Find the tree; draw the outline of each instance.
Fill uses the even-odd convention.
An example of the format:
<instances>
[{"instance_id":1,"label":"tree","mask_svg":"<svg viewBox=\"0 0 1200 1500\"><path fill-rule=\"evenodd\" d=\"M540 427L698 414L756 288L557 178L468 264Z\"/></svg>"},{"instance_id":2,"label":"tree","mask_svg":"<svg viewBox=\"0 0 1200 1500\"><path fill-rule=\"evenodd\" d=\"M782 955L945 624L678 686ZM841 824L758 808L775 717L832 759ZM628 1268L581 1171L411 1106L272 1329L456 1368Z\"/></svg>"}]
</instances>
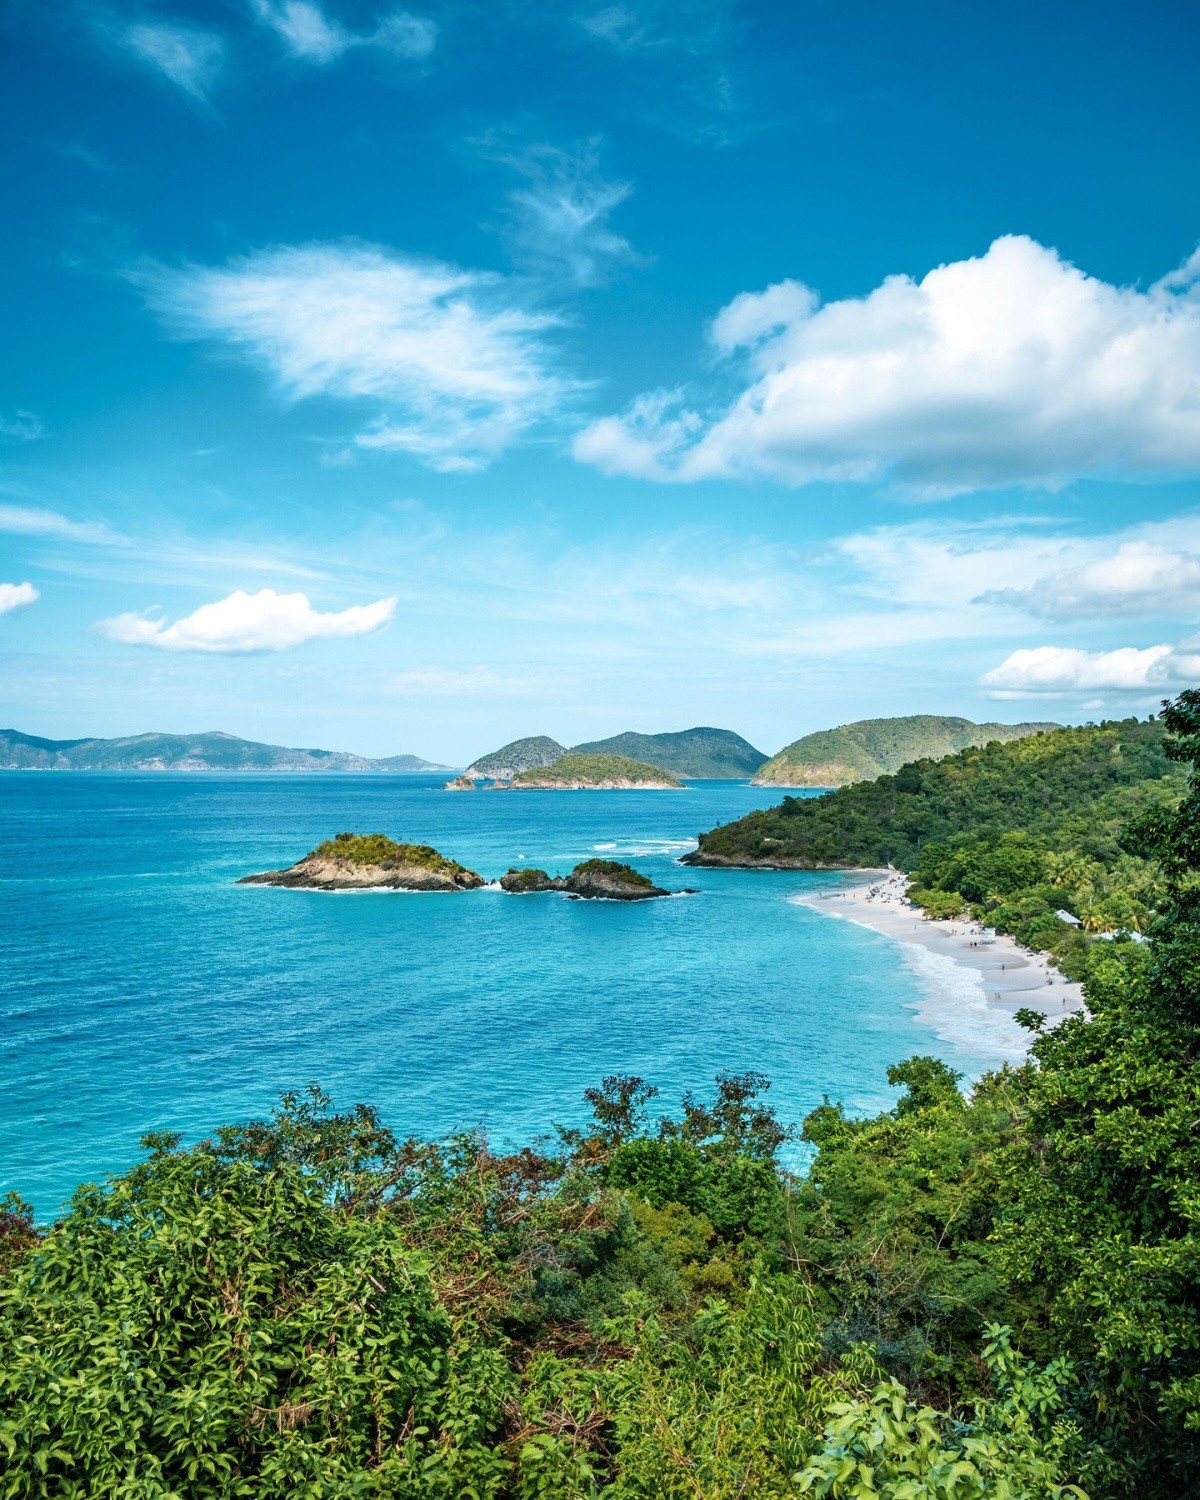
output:
<instances>
[{"instance_id":1,"label":"tree","mask_svg":"<svg viewBox=\"0 0 1200 1500\"><path fill-rule=\"evenodd\" d=\"M1089 1011L1039 1035L1031 1047L1037 1066L1026 1072L1023 1127L1005 1162L1015 1199L1001 1218L997 1239L1003 1267L1014 1286L1046 1289L1052 1330L1077 1358L1086 1393L1081 1408L1099 1445L1095 1468L1113 1492L1177 1499L1200 1472L1200 769L1200 692L1189 690L1164 707L1168 756L1189 765L1187 792L1177 809L1154 809L1127 835L1130 846L1162 868L1165 896L1150 929L1150 953L1117 943L1092 969L1087 988Z\"/></svg>"}]
</instances>

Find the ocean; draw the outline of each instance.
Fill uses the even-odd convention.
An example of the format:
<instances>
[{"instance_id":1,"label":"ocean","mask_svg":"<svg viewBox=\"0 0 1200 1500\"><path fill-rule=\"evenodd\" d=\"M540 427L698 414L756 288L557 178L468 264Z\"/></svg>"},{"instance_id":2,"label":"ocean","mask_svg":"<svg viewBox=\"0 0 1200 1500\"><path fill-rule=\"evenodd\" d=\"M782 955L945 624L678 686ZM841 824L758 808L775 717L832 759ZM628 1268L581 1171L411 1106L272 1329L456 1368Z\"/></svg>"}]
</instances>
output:
<instances>
[{"instance_id":1,"label":"ocean","mask_svg":"<svg viewBox=\"0 0 1200 1500\"><path fill-rule=\"evenodd\" d=\"M841 876L680 868L676 862L701 830L779 800L779 791L726 782L694 782L684 792L443 792L441 779L419 776L42 773L0 773L0 1194L15 1188L49 1218L80 1183L123 1170L139 1158L138 1137L148 1129L179 1129L187 1139L269 1110L281 1090L319 1081L339 1106L368 1101L397 1133L428 1137L480 1125L499 1143L517 1143L587 1117L581 1091L610 1073L637 1073L658 1087L667 1110L688 1090L703 1094L721 1069L766 1073L780 1118L795 1123L826 1096L857 1112L888 1107L887 1065L917 1052L938 1054L971 1078L1013 1053L1012 1026L980 1015L969 972L914 968L902 944L787 900ZM429 843L491 879L522 863L564 873L587 856L626 860L667 888L698 887L695 896L636 904L572 901L559 895L318 893L236 886L238 876L288 864L343 829Z\"/></svg>"}]
</instances>

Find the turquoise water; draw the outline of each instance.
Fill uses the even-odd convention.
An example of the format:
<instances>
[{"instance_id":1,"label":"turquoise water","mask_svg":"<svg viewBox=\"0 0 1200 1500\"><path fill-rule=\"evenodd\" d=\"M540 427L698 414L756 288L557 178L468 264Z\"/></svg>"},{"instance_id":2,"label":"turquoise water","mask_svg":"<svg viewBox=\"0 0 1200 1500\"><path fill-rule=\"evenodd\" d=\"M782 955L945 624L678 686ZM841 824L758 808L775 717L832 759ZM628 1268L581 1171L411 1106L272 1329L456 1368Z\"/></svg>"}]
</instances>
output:
<instances>
[{"instance_id":1,"label":"turquoise water","mask_svg":"<svg viewBox=\"0 0 1200 1500\"><path fill-rule=\"evenodd\" d=\"M659 1086L668 1105L726 1068L765 1071L781 1116L795 1122L827 1093L859 1111L887 1105L886 1064L917 1051L937 1051L971 1074L995 1060L987 1040L956 1029L951 995L930 1028L930 983L905 965L902 945L786 900L830 878L788 873L688 870L674 864L699 830L778 800L777 793L733 783L697 783L684 792L444 794L439 780L410 777L0 773L0 1192L15 1187L48 1216L79 1183L128 1166L146 1129L177 1128L193 1139L218 1124L268 1110L278 1090L317 1079L342 1104L371 1101L398 1132L432 1135L480 1123L505 1142L581 1118L581 1091L608 1072L637 1072ZM326 894L235 886L238 875L290 863L322 839L346 828L431 843L492 879L522 859L559 872L594 854L628 860L666 886L699 886L695 897L630 905L480 891L464 895Z\"/></svg>"}]
</instances>

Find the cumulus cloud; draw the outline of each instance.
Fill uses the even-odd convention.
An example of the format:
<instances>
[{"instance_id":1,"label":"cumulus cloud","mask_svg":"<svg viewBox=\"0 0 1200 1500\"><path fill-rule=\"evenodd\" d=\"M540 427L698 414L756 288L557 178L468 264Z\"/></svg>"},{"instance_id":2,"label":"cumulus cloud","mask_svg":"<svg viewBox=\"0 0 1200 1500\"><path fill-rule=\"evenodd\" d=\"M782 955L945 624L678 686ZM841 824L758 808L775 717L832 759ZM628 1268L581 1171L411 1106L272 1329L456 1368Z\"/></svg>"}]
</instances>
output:
<instances>
[{"instance_id":1,"label":"cumulus cloud","mask_svg":"<svg viewBox=\"0 0 1200 1500\"><path fill-rule=\"evenodd\" d=\"M123 644L152 646L171 651L232 654L287 650L316 639L336 639L360 636L376 631L393 619L397 600L392 597L334 612L315 611L304 593L279 594L269 588L252 595L239 590L170 624L152 611L125 613L100 622L96 628L109 639Z\"/></svg>"},{"instance_id":2,"label":"cumulus cloud","mask_svg":"<svg viewBox=\"0 0 1200 1500\"><path fill-rule=\"evenodd\" d=\"M1016 650L980 680L986 696L1003 699L1069 696L1097 691L1141 695L1165 692L1200 683L1200 636L1194 636L1175 645L1161 644L1144 648L1126 647L1105 651L1094 651L1050 645Z\"/></svg>"},{"instance_id":3,"label":"cumulus cloud","mask_svg":"<svg viewBox=\"0 0 1200 1500\"><path fill-rule=\"evenodd\" d=\"M142 65L164 77L198 103L205 103L224 66L224 42L219 35L183 23L165 22L139 22L123 27L116 34L116 41Z\"/></svg>"},{"instance_id":4,"label":"cumulus cloud","mask_svg":"<svg viewBox=\"0 0 1200 1500\"><path fill-rule=\"evenodd\" d=\"M515 256L538 275L560 276L580 287L601 286L620 266L634 264L641 259L627 239L610 228L609 217L631 195L630 183L606 180L600 171L595 142L589 142L573 153L548 145L536 145L519 152L492 151L493 156L522 176L526 184L507 195L510 215L509 236Z\"/></svg>"},{"instance_id":5,"label":"cumulus cloud","mask_svg":"<svg viewBox=\"0 0 1200 1500\"><path fill-rule=\"evenodd\" d=\"M32 604L40 597L38 590L30 582L23 582L19 584L0 583L0 616Z\"/></svg>"},{"instance_id":6,"label":"cumulus cloud","mask_svg":"<svg viewBox=\"0 0 1200 1500\"><path fill-rule=\"evenodd\" d=\"M32 441L44 435L45 430L44 425L35 413L25 410L18 410L10 417L0 416L0 436L23 441Z\"/></svg>"},{"instance_id":7,"label":"cumulus cloud","mask_svg":"<svg viewBox=\"0 0 1200 1500\"><path fill-rule=\"evenodd\" d=\"M738 358L739 393L731 403L697 411L679 398L641 397L625 415L602 418L576 437L575 456L608 472L679 481L735 476L766 477L797 485L819 480L874 482L886 479L931 496L1016 484L1058 486L1084 474L1133 477L1200 470L1200 251L1183 268L1143 291L1092 278L1027 236L1005 236L980 257L940 266L921 279L892 275L865 297L820 304L811 290L794 280L736 298L714 319L709 336L718 355Z\"/></svg>"},{"instance_id":8,"label":"cumulus cloud","mask_svg":"<svg viewBox=\"0 0 1200 1500\"><path fill-rule=\"evenodd\" d=\"M381 17L373 29L357 31L330 17L316 0L251 0L254 15L278 36L290 56L317 66L327 66L340 60L350 50L358 48L376 48L405 59L422 60L432 52L436 43L437 27L433 21L402 10L395 10Z\"/></svg>"},{"instance_id":9,"label":"cumulus cloud","mask_svg":"<svg viewBox=\"0 0 1200 1500\"><path fill-rule=\"evenodd\" d=\"M979 596L980 602L1018 605L1038 617L1053 620L1115 616L1143 616L1195 611L1200 607L1200 555L1142 541L1129 541L1119 546L1115 552L1078 568L1062 570L1039 578L1029 588L988 591Z\"/></svg>"},{"instance_id":10,"label":"cumulus cloud","mask_svg":"<svg viewBox=\"0 0 1200 1500\"><path fill-rule=\"evenodd\" d=\"M575 386L552 371L544 334L560 320L521 305L503 277L400 256L367 244L314 244L268 249L217 268L159 269L134 273L151 303L189 336L221 340L273 376L283 394L292 399L322 396L373 403L378 414L353 440L361 448L408 452L440 470L481 468L531 426L556 412Z\"/></svg>"}]
</instances>

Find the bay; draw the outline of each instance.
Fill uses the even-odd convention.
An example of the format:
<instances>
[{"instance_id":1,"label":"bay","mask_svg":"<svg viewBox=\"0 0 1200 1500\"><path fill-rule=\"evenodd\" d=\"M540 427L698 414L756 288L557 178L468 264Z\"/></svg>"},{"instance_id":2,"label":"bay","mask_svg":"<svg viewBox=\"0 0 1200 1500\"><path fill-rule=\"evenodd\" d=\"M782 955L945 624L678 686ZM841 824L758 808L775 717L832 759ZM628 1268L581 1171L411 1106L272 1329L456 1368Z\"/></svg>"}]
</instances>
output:
<instances>
[{"instance_id":1,"label":"bay","mask_svg":"<svg viewBox=\"0 0 1200 1500\"><path fill-rule=\"evenodd\" d=\"M703 1092L721 1069L762 1071L772 1080L770 1100L790 1123L829 1095L856 1112L887 1107L886 1065L916 1052L935 1053L973 1077L1001 1056L988 1035L968 1026L958 996L911 969L895 942L787 901L837 876L679 868L698 831L778 801L779 791L726 782L694 782L684 792L443 792L441 779L416 776L0 773L0 1192L16 1188L48 1217L81 1182L124 1169L137 1159L139 1134L168 1127L195 1139L218 1125L268 1111L280 1090L318 1081L340 1105L369 1101L398 1133L434 1136L478 1124L502 1143L518 1143L586 1115L581 1091L610 1072L638 1073L659 1087L667 1109L688 1089ZM698 887L698 895L634 905L479 891L460 895L328 894L236 886L238 876L290 862L342 829L430 843L492 880L521 862L563 872L591 855L628 861L663 885Z\"/></svg>"}]
</instances>

